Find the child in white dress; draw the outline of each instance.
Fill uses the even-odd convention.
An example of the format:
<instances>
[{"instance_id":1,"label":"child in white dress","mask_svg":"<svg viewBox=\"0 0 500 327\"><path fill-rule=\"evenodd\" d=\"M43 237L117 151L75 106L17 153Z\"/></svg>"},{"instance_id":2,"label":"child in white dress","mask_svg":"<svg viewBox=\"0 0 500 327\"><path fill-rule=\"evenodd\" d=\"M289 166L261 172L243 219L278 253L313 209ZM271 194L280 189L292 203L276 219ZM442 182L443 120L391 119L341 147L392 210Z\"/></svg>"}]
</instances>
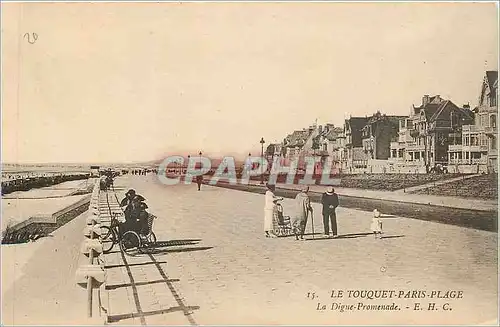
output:
<instances>
[{"instance_id":1,"label":"child in white dress","mask_svg":"<svg viewBox=\"0 0 500 327\"><path fill-rule=\"evenodd\" d=\"M382 230L382 222L380 218L380 212L376 209L374 209L373 214L373 216L371 226L371 230L374 234L375 239L376 238L380 238L381 240Z\"/></svg>"}]
</instances>

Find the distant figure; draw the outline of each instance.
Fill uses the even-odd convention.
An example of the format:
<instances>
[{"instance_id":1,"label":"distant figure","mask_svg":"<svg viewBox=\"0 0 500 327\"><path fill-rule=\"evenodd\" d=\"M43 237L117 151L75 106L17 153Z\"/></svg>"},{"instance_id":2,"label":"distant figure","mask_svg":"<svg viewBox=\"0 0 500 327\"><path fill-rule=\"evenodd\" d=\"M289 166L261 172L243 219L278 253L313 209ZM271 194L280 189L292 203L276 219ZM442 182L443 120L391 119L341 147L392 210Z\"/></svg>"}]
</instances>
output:
<instances>
[{"instance_id":1,"label":"distant figure","mask_svg":"<svg viewBox=\"0 0 500 327\"><path fill-rule=\"evenodd\" d=\"M377 238L381 239L382 229L382 222L380 218L380 212L376 209L374 209L373 212L373 216L371 226L371 230L373 233L375 238L377 239Z\"/></svg>"},{"instance_id":2,"label":"distant figure","mask_svg":"<svg viewBox=\"0 0 500 327\"><path fill-rule=\"evenodd\" d=\"M276 197L274 193L275 189L274 185L267 184L267 190L265 194L264 220L264 229L266 237L277 237L272 233L273 227L273 218L276 202L279 198Z\"/></svg>"},{"instance_id":3,"label":"distant figure","mask_svg":"<svg viewBox=\"0 0 500 327\"><path fill-rule=\"evenodd\" d=\"M201 189L201 185L203 181L203 177L204 176L200 175L196 177L196 182L198 187L198 191L202 190Z\"/></svg>"},{"instance_id":4,"label":"distant figure","mask_svg":"<svg viewBox=\"0 0 500 327\"><path fill-rule=\"evenodd\" d=\"M313 209L310 203L310 200L308 195L309 187L305 186L301 191L295 198L296 204L296 212L293 218L292 225L296 239L299 240L299 234L301 240L304 240L303 236L304 236L305 231L307 223L309 212L312 214L313 213Z\"/></svg>"},{"instance_id":5,"label":"distant figure","mask_svg":"<svg viewBox=\"0 0 500 327\"><path fill-rule=\"evenodd\" d=\"M327 191L322 195L321 202L323 206L322 210L324 229L324 233L326 237L329 237L330 225L331 221L331 229L334 238L337 234L336 208L337 208L339 204L337 193L336 195L333 187L329 187Z\"/></svg>"}]
</instances>

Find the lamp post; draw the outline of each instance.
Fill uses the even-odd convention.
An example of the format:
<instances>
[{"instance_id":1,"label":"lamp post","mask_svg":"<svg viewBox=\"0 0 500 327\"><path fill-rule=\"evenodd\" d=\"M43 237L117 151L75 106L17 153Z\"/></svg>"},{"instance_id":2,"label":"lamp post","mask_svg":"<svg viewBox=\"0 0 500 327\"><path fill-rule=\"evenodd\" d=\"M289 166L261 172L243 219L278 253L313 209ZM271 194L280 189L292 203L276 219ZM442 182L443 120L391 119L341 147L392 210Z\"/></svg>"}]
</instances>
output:
<instances>
[{"instance_id":1,"label":"lamp post","mask_svg":"<svg viewBox=\"0 0 500 327\"><path fill-rule=\"evenodd\" d=\"M263 151L263 147L265 143L265 141L262 136L260 141L261 147L261 184L264 184L263 167L263 162L264 156Z\"/></svg>"},{"instance_id":2,"label":"lamp post","mask_svg":"<svg viewBox=\"0 0 500 327\"><path fill-rule=\"evenodd\" d=\"M190 161L190 155L188 155L187 158L188 158L188 162L187 166L189 167Z\"/></svg>"},{"instance_id":3,"label":"lamp post","mask_svg":"<svg viewBox=\"0 0 500 327\"><path fill-rule=\"evenodd\" d=\"M200 170L202 166L202 160L201 159L202 155L202 151L200 151L199 154L200 166Z\"/></svg>"}]
</instances>

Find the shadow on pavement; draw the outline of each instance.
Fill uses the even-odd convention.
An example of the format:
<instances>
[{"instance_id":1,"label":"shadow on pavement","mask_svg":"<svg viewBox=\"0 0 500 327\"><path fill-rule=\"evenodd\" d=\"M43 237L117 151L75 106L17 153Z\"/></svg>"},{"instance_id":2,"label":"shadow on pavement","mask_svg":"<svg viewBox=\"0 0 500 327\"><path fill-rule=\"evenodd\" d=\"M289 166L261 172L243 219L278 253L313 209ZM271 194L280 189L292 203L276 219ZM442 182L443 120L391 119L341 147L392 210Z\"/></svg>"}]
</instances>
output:
<instances>
[{"instance_id":1,"label":"shadow on pavement","mask_svg":"<svg viewBox=\"0 0 500 327\"><path fill-rule=\"evenodd\" d=\"M174 312L189 310L189 311L201 309L200 308L199 306L189 306L183 307L177 306L175 307L171 307L167 309L158 310L139 313L133 313L116 315L108 316L108 323L111 323L120 321L126 319L132 319L132 318L141 316L144 317Z\"/></svg>"},{"instance_id":2,"label":"shadow on pavement","mask_svg":"<svg viewBox=\"0 0 500 327\"><path fill-rule=\"evenodd\" d=\"M114 290L120 288L126 287L130 287L134 284L130 283L126 283L122 284L108 285L104 288L107 290ZM167 281L163 279L159 280L156 280L144 282L137 282L133 285L137 286L141 286L155 284L164 283ZM181 280L177 279L168 279L169 282L178 282Z\"/></svg>"},{"instance_id":3,"label":"shadow on pavement","mask_svg":"<svg viewBox=\"0 0 500 327\"><path fill-rule=\"evenodd\" d=\"M396 238L405 237L405 235L391 235L389 236L382 236L381 239L385 239Z\"/></svg>"},{"instance_id":4,"label":"shadow on pavement","mask_svg":"<svg viewBox=\"0 0 500 327\"><path fill-rule=\"evenodd\" d=\"M329 237L325 237L321 236L317 238L309 238L306 240L330 240L343 239L347 239L365 237L373 234L371 233L365 232L367 233L354 233L350 234L336 235L338 236L334 238L330 236Z\"/></svg>"},{"instance_id":5,"label":"shadow on pavement","mask_svg":"<svg viewBox=\"0 0 500 327\"><path fill-rule=\"evenodd\" d=\"M151 248L144 250L142 251L149 254L164 254L173 253L190 252L208 250L214 248L212 247L190 247L186 248L167 249Z\"/></svg>"},{"instance_id":6,"label":"shadow on pavement","mask_svg":"<svg viewBox=\"0 0 500 327\"><path fill-rule=\"evenodd\" d=\"M166 261L162 261L158 262L150 262L138 263L126 264L112 265L104 266L105 269L119 268L124 267L130 267L137 266L150 265L158 263L160 264L167 263Z\"/></svg>"},{"instance_id":7,"label":"shadow on pavement","mask_svg":"<svg viewBox=\"0 0 500 327\"><path fill-rule=\"evenodd\" d=\"M150 247L155 248L159 247L176 246L189 245L193 245L198 243L202 240L200 239L186 239L182 240L174 240L162 241L158 241L150 246Z\"/></svg>"}]
</instances>

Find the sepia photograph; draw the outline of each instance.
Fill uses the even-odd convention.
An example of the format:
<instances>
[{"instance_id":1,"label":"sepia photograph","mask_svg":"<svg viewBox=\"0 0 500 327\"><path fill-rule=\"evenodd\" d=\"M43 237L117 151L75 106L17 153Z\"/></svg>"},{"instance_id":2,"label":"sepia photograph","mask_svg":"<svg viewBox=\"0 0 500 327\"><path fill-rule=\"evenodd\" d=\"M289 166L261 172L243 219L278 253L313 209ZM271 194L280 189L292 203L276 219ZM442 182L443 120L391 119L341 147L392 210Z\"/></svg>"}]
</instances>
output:
<instances>
[{"instance_id":1,"label":"sepia photograph","mask_svg":"<svg viewBox=\"0 0 500 327\"><path fill-rule=\"evenodd\" d=\"M315 325L319 326L440 325L498 326L499 300L498 275L498 128L499 5L496 1L458 2L212 1L160 2L51 2L1 1L1 322L2 326L76 326Z\"/></svg>"}]
</instances>

